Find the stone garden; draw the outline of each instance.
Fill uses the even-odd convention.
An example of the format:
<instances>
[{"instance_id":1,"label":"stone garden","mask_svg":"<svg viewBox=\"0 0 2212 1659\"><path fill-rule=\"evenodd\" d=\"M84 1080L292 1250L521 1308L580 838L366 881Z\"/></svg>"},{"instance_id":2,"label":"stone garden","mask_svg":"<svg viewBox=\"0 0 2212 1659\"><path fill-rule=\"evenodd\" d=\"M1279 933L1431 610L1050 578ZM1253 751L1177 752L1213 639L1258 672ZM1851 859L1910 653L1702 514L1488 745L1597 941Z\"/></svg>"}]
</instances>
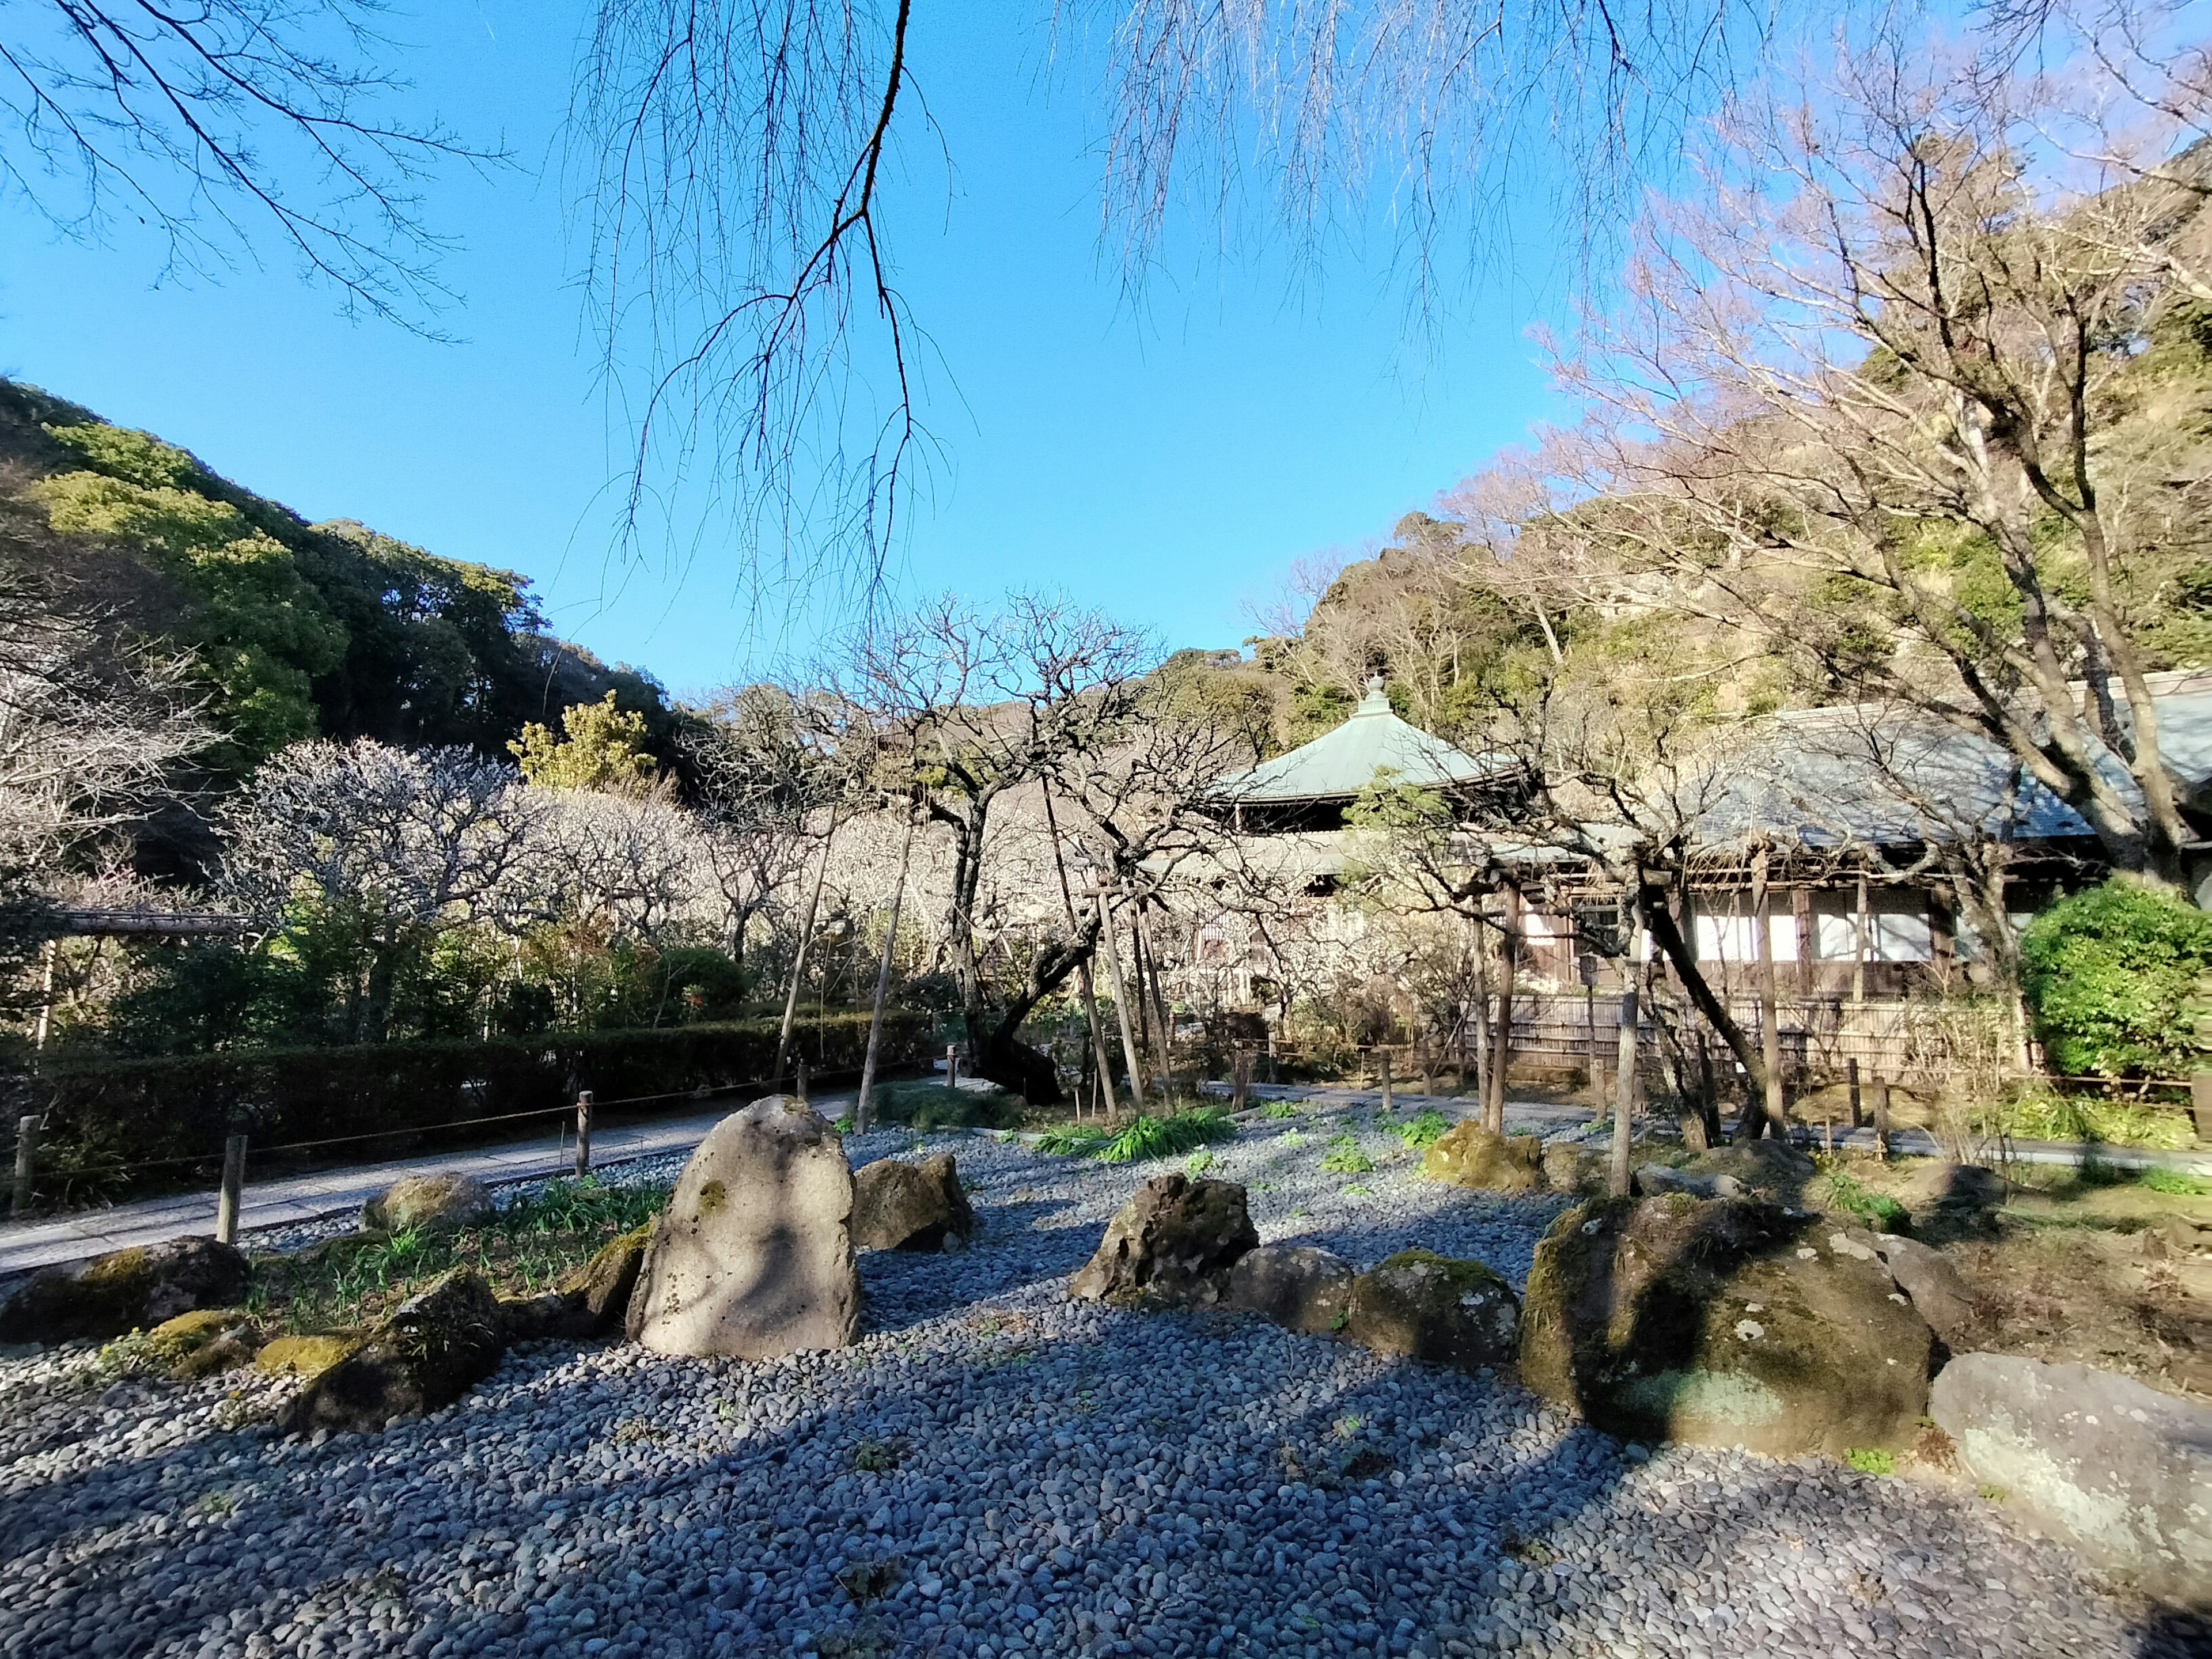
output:
<instances>
[{"instance_id":1,"label":"stone garden","mask_svg":"<svg viewBox=\"0 0 2212 1659\"><path fill-rule=\"evenodd\" d=\"M660 1212L534 1295L500 1295L474 1270L449 1271L363 1331L270 1338L247 1294L248 1257L204 1240L39 1275L0 1315L0 1652L224 1656L823 1654L1319 1656L2188 1653L2204 1650L2206 1412L2192 1402L2087 1368L1968 1351L1972 1303L1942 1250L1806 1206L1809 1160L1770 1141L1638 1170L1637 1197L1590 1197L1594 1155L1572 1133L1516 1144L1462 1123L1422 1152L1379 1113L1315 1106L1291 1126L1257 1114L1189 1159L1117 1167L988 1134L848 1133L779 1096L726 1117L688 1161L627 1171L635 1186L674 1183ZM520 1199L460 1179L392 1192L367 1223L463 1227ZM1373 1166L1349 1185L1306 1149L1322 1133ZM1964 1223L1990 1196L1967 1171L1939 1182Z\"/></svg>"}]
</instances>

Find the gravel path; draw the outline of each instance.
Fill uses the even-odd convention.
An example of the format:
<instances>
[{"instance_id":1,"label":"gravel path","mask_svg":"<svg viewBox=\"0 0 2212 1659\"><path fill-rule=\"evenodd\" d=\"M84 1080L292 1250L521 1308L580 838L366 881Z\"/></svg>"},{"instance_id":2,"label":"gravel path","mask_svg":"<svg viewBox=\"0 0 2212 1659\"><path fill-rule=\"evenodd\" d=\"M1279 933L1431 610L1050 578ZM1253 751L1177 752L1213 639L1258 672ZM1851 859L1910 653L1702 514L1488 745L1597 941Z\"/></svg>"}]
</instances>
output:
<instances>
[{"instance_id":1,"label":"gravel path","mask_svg":"<svg viewBox=\"0 0 2212 1659\"><path fill-rule=\"evenodd\" d=\"M866 1255L868 1333L854 1349L761 1364L665 1359L632 1347L532 1344L456 1408L374 1437L283 1442L261 1424L293 1384L228 1377L191 1385L107 1382L89 1349L0 1359L0 1655L526 1656L1198 1654L1408 1655L2184 1655L2203 1632L2148 1633L2054 1547L2021 1536L1993 1506L1814 1460L1791 1464L1686 1448L1649 1455L1566 1422L1512 1386L1404 1364L1230 1316L1134 1316L1062 1301L1063 1282L1143 1174L969 1137L926 1143L956 1150L986 1228L975 1248L951 1255ZM1262 1237L1321 1242L1364 1265L1411 1243L1486 1259L1518 1281L1558 1200L1495 1200L1418 1182L1412 1160L1358 1115L1250 1127L1212 1171L1249 1182ZM1358 1177L1321 1173L1328 1136L1352 1128L1380 1167ZM855 1162L924 1144L896 1131L854 1143Z\"/></svg>"}]
</instances>

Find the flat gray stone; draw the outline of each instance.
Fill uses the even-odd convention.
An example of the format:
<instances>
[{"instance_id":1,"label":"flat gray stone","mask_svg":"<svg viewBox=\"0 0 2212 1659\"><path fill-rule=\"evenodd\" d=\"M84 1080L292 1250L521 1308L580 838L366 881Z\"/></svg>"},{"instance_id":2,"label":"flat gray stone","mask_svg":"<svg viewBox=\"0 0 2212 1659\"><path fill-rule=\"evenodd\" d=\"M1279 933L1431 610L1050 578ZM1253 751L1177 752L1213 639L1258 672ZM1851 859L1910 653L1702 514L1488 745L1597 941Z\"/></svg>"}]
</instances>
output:
<instances>
[{"instance_id":1,"label":"flat gray stone","mask_svg":"<svg viewBox=\"0 0 2212 1659\"><path fill-rule=\"evenodd\" d=\"M2075 1364L2050 1364L2015 1356L1974 1352L1954 1360L1936 1377L1929 1414L1957 1444L1963 1462L1978 1480L2004 1489L2007 1506L2072 1546L2094 1565L2132 1578L2147 1595L2182 1603L2200 1601L2212 1583L2212 1408L2157 1392L2132 1379Z\"/></svg>"}]
</instances>

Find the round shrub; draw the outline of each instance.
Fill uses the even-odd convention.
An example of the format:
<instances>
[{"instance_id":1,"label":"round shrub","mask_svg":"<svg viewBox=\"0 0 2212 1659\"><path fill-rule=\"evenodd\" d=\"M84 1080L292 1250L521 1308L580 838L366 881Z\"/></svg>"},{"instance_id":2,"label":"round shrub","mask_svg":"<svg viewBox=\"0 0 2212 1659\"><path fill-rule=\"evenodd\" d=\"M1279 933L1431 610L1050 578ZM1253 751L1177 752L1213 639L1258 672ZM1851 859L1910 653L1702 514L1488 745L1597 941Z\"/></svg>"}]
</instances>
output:
<instances>
[{"instance_id":1,"label":"round shrub","mask_svg":"<svg viewBox=\"0 0 2212 1659\"><path fill-rule=\"evenodd\" d=\"M2025 989L2049 1063L2061 1074L2118 1077L2187 1074L2197 1060L2196 1019L2204 1003L2199 985L2212 971L2212 917L2173 890L2133 878L2117 875L2097 887L2060 900L2036 916L2021 937Z\"/></svg>"}]
</instances>

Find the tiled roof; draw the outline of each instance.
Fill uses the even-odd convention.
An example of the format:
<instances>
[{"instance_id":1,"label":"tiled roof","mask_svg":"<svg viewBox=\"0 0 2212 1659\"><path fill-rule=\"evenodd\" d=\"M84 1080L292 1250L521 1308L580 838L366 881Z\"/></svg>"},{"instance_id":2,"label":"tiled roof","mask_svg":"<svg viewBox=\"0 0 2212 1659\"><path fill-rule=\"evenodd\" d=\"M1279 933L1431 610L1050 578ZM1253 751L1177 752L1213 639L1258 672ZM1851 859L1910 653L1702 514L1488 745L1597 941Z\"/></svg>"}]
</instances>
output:
<instances>
[{"instance_id":1,"label":"tiled roof","mask_svg":"<svg viewBox=\"0 0 2212 1659\"><path fill-rule=\"evenodd\" d=\"M1299 802L1352 798L1376 781L1378 773L1389 774L1392 782L1423 787L1467 786L1494 780L1517 769L1516 762L1500 754L1475 757L1398 718L1391 711L1380 679L1376 678L1353 714L1338 726L1293 750L1219 781L1214 787L1219 799L1237 802Z\"/></svg>"}]
</instances>

